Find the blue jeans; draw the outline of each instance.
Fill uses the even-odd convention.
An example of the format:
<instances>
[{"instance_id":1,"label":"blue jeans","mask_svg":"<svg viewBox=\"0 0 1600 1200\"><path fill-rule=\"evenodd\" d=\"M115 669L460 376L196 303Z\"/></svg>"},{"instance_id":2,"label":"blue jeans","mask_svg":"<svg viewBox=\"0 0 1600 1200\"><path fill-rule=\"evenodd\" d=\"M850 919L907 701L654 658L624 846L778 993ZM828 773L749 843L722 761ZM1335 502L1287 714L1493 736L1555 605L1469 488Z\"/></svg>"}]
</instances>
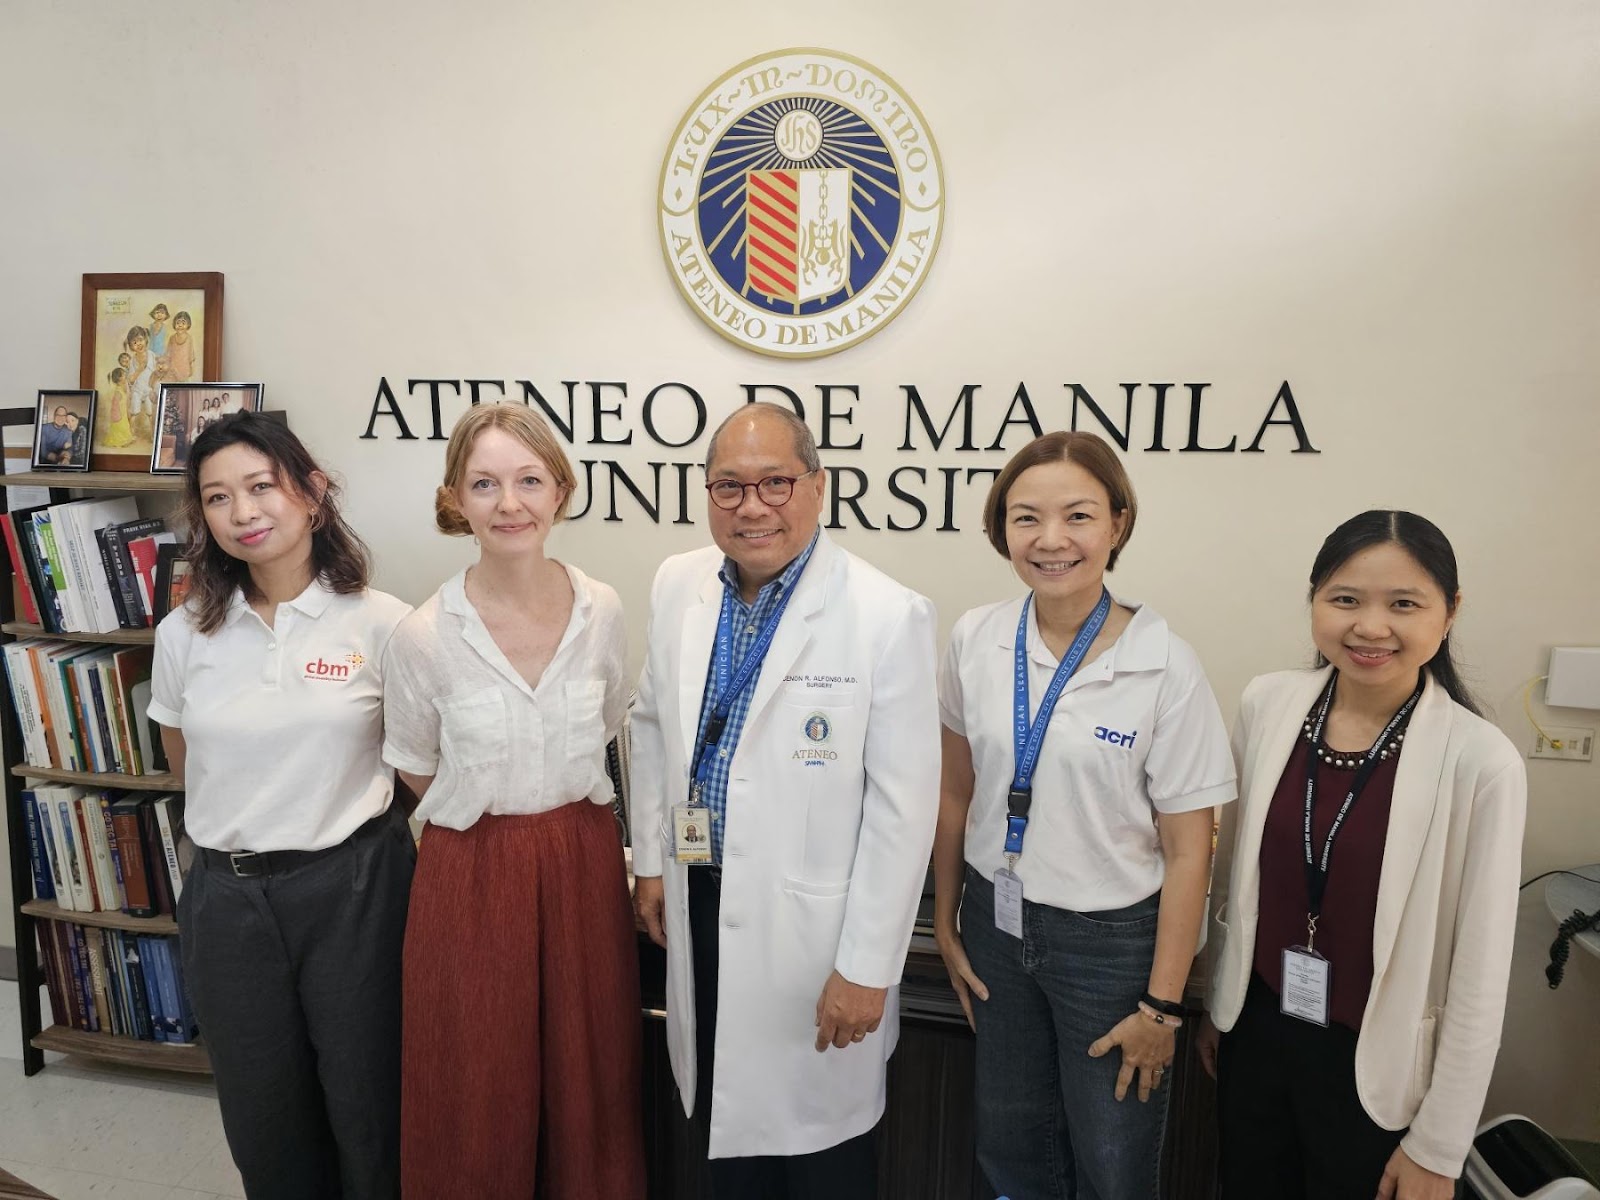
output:
<instances>
[{"instance_id":1,"label":"blue jeans","mask_svg":"<svg viewBox=\"0 0 1600 1200\"><path fill-rule=\"evenodd\" d=\"M1159 893L1124 909L1083 914L1025 901L1021 941L994 928L994 886L968 866L960 925L967 954L991 999L973 998L976 1036L977 1156L991 1187L1010 1200L1153 1200L1158 1196L1161 1148L1170 1088L1158 1086L1147 1103L1138 1102L1136 1084L1120 1104L1113 1095L1122 1055L1117 1048L1099 1059L1088 1057L1088 1047L1134 1011L1147 986L1155 945Z\"/></svg>"}]
</instances>

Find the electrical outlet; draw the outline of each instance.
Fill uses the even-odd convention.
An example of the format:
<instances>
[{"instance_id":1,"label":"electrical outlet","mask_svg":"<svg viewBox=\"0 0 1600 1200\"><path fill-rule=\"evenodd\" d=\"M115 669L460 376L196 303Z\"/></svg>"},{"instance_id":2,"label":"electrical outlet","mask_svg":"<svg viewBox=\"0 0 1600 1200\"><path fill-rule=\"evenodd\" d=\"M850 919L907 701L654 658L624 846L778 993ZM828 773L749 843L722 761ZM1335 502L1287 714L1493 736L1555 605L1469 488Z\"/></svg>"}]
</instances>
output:
<instances>
[{"instance_id":1,"label":"electrical outlet","mask_svg":"<svg viewBox=\"0 0 1600 1200\"><path fill-rule=\"evenodd\" d=\"M1592 761L1595 733L1593 729L1545 726L1543 733L1537 733L1535 745L1529 754L1529 758L1557 759L1577 761Z\"/></svg>"}]
</instances>

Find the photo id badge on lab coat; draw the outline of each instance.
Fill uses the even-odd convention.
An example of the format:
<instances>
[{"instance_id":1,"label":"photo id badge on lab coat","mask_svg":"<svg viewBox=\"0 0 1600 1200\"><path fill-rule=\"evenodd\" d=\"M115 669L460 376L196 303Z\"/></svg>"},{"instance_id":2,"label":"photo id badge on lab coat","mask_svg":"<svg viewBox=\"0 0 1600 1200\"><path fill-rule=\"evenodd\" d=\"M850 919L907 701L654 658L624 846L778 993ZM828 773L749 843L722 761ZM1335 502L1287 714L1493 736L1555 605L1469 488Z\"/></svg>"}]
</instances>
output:
<instances>
[{"instance_id":1,"label":"photo id badge on lab coat","mask_svg":"<svg viewBox=\"0 0 1600 1200\"><path fill-rule=\"evenodd\" d=\"M711 822L711 813L708 807L687 803L674 807L674 846L675 858L678 863L687 865L708 864L712 863Z\"/></svg>"},{"instance_id":2,"label":"photo id badge on lab coat","mask_svg":"<svg viewBox=\"0 0 1600 1200\"><path fill-rule=\"evenodd\" d=\"M993 883L995 896L995 924L997 929L1019 939L1023 938L1023 885L1019 877L1012 870L1001 868L995 872Z\"/></svg>"},{"instance_id":3,"label":"photo id badge on lab coat","mask_svg":"<svg viewBox=\"0 0 1600 1200\"><path fill-rule=\"evenodd\" d=\"M1283 950L1280 1007L1282 1013L1324 1027L1328 1027L1331 990L1331 963L1321 955L1304 947L1295 946Z\"/></svg>"}]
</instances>

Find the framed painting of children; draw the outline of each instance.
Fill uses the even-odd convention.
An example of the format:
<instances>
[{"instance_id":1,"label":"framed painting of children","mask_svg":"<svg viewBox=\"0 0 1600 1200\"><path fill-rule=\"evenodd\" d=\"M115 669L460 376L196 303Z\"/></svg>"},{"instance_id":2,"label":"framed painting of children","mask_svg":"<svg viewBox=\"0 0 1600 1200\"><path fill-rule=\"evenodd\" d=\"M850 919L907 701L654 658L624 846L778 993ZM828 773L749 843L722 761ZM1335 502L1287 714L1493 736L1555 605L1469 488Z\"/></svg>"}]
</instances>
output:
<instances>
[{"instance_id":1,"label":"framed painting of children","mask_svg":"<svg viewBox=\"0 0 1600 1200\"><path fill-rule=\"evenodd\" d=\"M162 386L221 378L223 275L215 272L87 275L83 276L80 387L98 389L101 399L91 438L91 466L97 470L147 471L153 458L158 403Z\"/></svg>"}]
</instances>

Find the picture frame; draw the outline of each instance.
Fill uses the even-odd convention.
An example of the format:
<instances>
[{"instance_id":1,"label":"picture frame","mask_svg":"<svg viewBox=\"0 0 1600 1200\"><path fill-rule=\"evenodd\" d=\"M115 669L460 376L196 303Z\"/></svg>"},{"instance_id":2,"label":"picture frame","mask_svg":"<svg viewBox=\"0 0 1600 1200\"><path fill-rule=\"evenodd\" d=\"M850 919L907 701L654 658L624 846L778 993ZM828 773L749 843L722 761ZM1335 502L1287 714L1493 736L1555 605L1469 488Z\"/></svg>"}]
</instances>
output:
<instances>
[{"instance_id":1,"label":"picture frame","mask_svg":"<svg viewBox=\"0 0 1600 1200\"><path fill-rule=\"evenodd\" d=\"M159 384L224 378L222 359L223 276L220 272L171 272L163 273L87 273L82 276L80 387L102 391L99 418L91 433L90 468L109 471L146 471L151 460Z\"/></svg>"},{"instance_id":2,"label":"picture frame","mask_svg":"<svg viewBox=\"0 0 1600 1200\"><path fill-rule=\"evenodd\" d=\"M165 616L183 603L188 591L189 579L189 562L186 546L178 543L163 543L158 548L155 593L153 597L153 623L158 626Z\"/></svg>"},{"instance_id":3,"label":"picture frame","mask_svg":"<svg viewBox=\"0 0 1600 1200\"><path fill-rule=\"evenodd\" d=\"M161 384L148 466L151 474L182 474L187 468L189 447L206 425L223 416L240 411L261 412L264 396L264 384L237 382L206 382L187 384Z\"/></svg>"},{"instance_id":4,"label":"picture frame","mask_svg":"<svg viewBox=\"0 0 1600 1200\"><path fill-rule=\"evenodd\" d=\"M36 471L69 472L87 472L90 468L90 441L98 395L93 389L75 390L58 390L40 389L37 394L31 467Z\"/></svg>"}]
</instances>

